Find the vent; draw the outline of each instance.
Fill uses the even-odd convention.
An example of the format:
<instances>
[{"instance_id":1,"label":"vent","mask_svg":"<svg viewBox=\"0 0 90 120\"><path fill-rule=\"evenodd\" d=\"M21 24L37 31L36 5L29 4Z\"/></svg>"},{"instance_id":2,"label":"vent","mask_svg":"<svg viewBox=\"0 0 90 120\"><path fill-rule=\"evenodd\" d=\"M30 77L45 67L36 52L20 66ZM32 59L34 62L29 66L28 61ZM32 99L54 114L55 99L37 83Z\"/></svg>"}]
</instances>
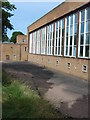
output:
<instances>
[{"instance_id":1,"label":"vent","mask_svg":"<svg viewBox=\"0 0 90 120\"><path fill-rule=\"evenodd\" d=\"M59 61L57 59L56 64L57 65L59 65Z\"/></svg>"},{"instance_id":2,"label":"vent","mask_svg":"<svg viewBox=\"0 0 90 120\"><path fill-rule=\"evenodd\" d=\"M82 70L83 72L87 72L87 65L82 65Z\"/></svg>"},{"instance_id":3,"label":"vent","mask_svg":"<svg viewBox=\"0 0 90 120\"><path fill-rule=\"evenodd\" d=\"M71 63L69 61L67 64L68 69L70 69L71 65Z\"/></svg>"}]
</instances>

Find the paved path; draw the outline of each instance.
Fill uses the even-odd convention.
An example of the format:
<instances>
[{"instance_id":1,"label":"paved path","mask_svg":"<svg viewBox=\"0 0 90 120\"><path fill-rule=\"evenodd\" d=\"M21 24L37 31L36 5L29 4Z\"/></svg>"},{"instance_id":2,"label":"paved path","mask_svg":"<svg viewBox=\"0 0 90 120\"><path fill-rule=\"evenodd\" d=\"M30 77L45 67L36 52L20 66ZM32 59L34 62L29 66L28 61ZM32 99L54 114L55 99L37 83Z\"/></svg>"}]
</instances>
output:
<instances>
[{"instance_id":1,"label":"paved path","mask_svg":"<svg viewBox=\"0 0 90 120\"><path fill-rule=\"evenodd\" d=\"M15 78L17 78L21 80L28 85L33 89L38 91L39 93L39 95L43 95L43 97L49 101L54 105L58 112L59 110L61 111L65 114L66 114L72 117L79 118L83 118L88 117L88 82L79 78L74 77L66 74L60 73L53 71L51 71L45 68L31 64L28 62L17 62L13 63L3 63L3 68L11 75Z\"/></svg>"}]
</instances>

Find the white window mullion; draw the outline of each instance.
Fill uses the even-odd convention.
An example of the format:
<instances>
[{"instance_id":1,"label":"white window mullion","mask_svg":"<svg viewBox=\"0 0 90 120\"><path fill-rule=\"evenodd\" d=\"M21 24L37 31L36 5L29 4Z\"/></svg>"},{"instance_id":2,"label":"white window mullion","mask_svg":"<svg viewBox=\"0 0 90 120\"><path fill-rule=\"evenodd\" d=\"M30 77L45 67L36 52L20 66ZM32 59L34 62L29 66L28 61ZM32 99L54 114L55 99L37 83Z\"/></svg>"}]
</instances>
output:
<instances>
[{"instance_id":1,"label":"white window mullion","mask_svg":"<svg viewBox=\"0 0 90 120\"><path fill-rule=\"evenodd\" d=\"M73 13L73 36L72 47L72 56L75 56L73 55L74 43L74 29L75 23L74 25L75 21L75 15Z\"/></svg>"},{"instance_id":2,"label":"white window mullion","mask_svg":"<svg viewBox=\"0 0 90 120\"><path fill-rule=\"evenodd\" d=\"M64 47L65 48L64 51L64 56L66 56L66 25L67 19L65 17L65 36Z\"/></svg>"},{"instance_id":3,"label":"white window mullion","mask_svg":"<svg viewBox=\"0 0 90 120\"><path fill-rule=\"evenodd\" d=\"M57 57L58 55L58 49L59 45L58 47L59 37L59 20L58 22L58 31L57 42Z\"/></svg>"},{"instance_id":4,"label":"white window mullion","mask_svg":"<svg viewBox=\"0 0 90 120\"><path fill-rule=\"evenodd\" d=\"M83 57L85 57L85 46L86 34L86 8L85 10L85 14L84 27L84 40L83 53Z\"/></svg>"},{"instance_id":5,"label":"white window mullion","mask_svg":"<svg viewBox=\"0 0 90 120\"><path fill-rule=\"evenodd\" d=\"M69 57L70 45L70 15L69 18L69 30L68 41L68 55Z\"/></svg>"},{"instance_id":6,"label":"white window mullion","mask_svg":"<svg viewBox=\"0 0 90 120\"><path fill-rule=\"evenodd\" d=\"M54 55L57 55L55 54L56 52L56 21L55 23L55 32L54 43Z\"/></svg>"},{"instance_id":7,"label":"white window mullion","mask_svg":"<svg viewBox=\"0 0 90 120\"><path fill-rule=\"evenodd\" d=\"M47 56L48 54L48 25L47 27Z\"/></svg>"},{"instance_id":8,"label":"white window mullion","mask_svg":"<svg viewBox=\"0 0 90 120\"><path fill-rule=\"evenodd\" d=\"M61 49L62 45L61 46L62 42L62 19L61 21L61 26L60 30L61 28L60 39L60 57L61 55L61 51L62 47Z\"/></svg>"},{"instance_id":9,"label":"white window mullion","mask_svg":"<svg viewBox=\"0 0 90 120\"><path fill-rule=\"evenodd\" d=\"M79 35L78 48L78 57L81 57L79 56L80 52L80 42L81 36L80 38L81 31L80 33L81 29L81 12L80 10L79 17Z\"/></svg>"}]
</instances>

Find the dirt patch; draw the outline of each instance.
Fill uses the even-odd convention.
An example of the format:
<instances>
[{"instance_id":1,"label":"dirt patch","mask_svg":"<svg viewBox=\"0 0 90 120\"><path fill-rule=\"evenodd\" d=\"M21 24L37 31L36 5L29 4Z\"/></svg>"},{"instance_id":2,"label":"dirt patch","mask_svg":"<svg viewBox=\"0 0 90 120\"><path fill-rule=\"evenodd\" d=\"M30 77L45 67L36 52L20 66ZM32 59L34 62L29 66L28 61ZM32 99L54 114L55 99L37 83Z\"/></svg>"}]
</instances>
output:
<instances>
[{"instance_id":1,"label":"dirt patch","mask_svg":"<svg viewBox=\"0 0 90 120\"><path fill-rule=\"evenodd\" d=\"M50 71L45 69L45 68L39 66L33 65L35 64L30 64L29 62L29 64L25 62L21 62L21 63L19 62L15 62L17 63L4 63L2 64L3 68L5 71L6 72L11 76L17 80L21 80L20 81L28 86L34 90L38 91L39 93L37 94L44 95L45 92L46 94L46 90L47 92L49 88L51 88L52 83L47 83L48 80L52 77L53 77L54 73Z\"/></svg>"}]
</instances>

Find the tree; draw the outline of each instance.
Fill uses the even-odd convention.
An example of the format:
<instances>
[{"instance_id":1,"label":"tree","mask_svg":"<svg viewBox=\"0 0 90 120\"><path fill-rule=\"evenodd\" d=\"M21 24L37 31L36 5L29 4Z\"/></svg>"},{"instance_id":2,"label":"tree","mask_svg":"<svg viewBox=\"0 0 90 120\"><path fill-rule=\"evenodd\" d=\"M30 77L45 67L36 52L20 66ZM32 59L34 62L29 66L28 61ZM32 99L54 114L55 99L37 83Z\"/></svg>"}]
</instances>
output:
<instances>
[{"instance_id":1,"label":"tree","mask_svg":"<svg viewBox=\"0 0 90 120\"><path fill-rule=\"evenodd\" d=\"M13 12L16 8L15 5L11 4L8 2L2 2L2 37L3 41L7 41L8 39L7 33L7 29L11 29L10 30L14 29L12 24L10 23L10 19L14 14L11 13L12 10Z\"/></svg>"},{"instance_id":2,"label":"tree","mask_svg":"<svg viewBox=\"0 0 90 120\"><path fill-rule=\"evenodd\" d=\"M10 42L12 42L16 43L17 34L18 35L24 35L22 32L18 31L14 32L13 32Z\"/></svg>"}]
</instances>

